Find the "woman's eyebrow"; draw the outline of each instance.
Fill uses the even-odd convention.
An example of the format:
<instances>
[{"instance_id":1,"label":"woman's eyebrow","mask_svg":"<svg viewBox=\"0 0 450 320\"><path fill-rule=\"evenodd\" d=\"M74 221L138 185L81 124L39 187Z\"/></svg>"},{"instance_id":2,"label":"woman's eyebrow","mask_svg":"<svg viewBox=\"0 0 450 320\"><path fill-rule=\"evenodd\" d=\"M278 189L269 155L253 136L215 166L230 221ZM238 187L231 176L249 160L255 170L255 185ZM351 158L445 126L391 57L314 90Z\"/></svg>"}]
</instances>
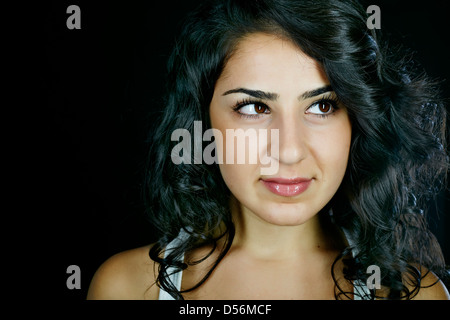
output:
<instances>
[{"instance_id":1,"label":"woman's eyebrow","mask_svg":"<svg viewBox=\"0 0 450 320\"><path fill-rule=\"evenodd\" d=\"M279 96L277 93L266 92L259 90L253 90L245 88L238 88L229 90L224 93L223 96L235 93L243 93L254 97L260 99L265 100L276 101ZM298 100L302 100L314 97L327 92L333 91L331 85L327 85L322 87L305 92L298 97Z\"/></svg>"},{"instance_id":2,"label":"woman's eyebrow","mask_svg":"<svg viewBox=\"0 0 450 320\"><path fill-rule=\"evenodd\" d=\"M316 89L304 92L303 94L298 97L298 100L302 100L314 97L327 92L334 91L330 84L322 87Z\"/></svg>"},{"instance_id":3,"label":"woman's eyebrow","mask_svg":"<svg viewBox=\"0 0 450 320\"><path fill-rule=\"evenodd\" d=\"M236 88L238 89L234 89L226 91L223 95L223 96L234 93L243 93L254 97L260 99L265 100L269 100L274 101L278 99L279 95L275 93L266 92L259 90L254 90L243 88Z\"/></svg>"}]
</instances>

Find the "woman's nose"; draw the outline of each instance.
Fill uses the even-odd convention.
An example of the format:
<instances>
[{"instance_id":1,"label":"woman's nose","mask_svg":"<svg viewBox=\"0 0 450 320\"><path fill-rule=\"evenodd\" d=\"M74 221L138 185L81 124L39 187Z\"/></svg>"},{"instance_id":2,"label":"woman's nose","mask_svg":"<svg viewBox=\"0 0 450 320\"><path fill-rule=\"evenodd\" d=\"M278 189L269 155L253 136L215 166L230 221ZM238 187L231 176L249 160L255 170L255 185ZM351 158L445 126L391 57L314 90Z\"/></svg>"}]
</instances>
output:
<instances>
[{"instance_id":1,"label":"woman's nose","mask_svg":"<svg viewBox=\"0 0 450 320\"><path fill-rule=\"evenodd\" d=\"M287 115L286 116L278 120L275 125L279 131L279 149L278 160L280 164L290 165L295 164L301 161L306 157L308 152L307 145L307 138L304 126L299 118Z\"/></svg>"}]
</instances>

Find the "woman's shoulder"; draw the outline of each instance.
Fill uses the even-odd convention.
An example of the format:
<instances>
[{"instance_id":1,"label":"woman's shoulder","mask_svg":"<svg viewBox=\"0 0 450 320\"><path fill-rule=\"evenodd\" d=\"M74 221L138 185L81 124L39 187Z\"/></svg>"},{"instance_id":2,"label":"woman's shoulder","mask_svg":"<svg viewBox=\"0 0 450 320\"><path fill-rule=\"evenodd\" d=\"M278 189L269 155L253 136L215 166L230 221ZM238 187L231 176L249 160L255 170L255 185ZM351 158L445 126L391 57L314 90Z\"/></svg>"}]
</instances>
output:
<instances>
[{"instance_id":1,"label":"woman's shoulder","mask_svg":"<svg viewBox=\"0 0 450 320\"><path fill-rule=\"evenodd\" d=\"M87 300L140 300L145 299L154 300L158 299L159 289L155 283L157 273L157 267L155 262L149 258L149 251L152 245L145 246L117 253L105 261L97 270L92 279L87 296Z\"/></svg>"},{"instance_id":2,"label":"woman's shoulder","mask_svg":"<svg viewBox=\"0 0 450 320\"><path fill-rule=\"evenodd\" d=\"M425 272L420 284L420 289L416 296L412 299L417 300L450 300L450 296L448 290L444 284L434 273L423 268Z\"/></svg>"},{"instance_id":3,"label":"woman's shoulder","mask_svg":"<svg viewBox=\"0 0 450 320\"><path fill-rule=\"evenodd\" d=\"M403 283L412 295L411 300L450 300L450 296L447 288L441 279L432 272L426 268L422 266L415 264L411 264L415 267L420 271L421 275L419 287L417 287L417 281L416 276L412 277L410 273L404 273L403 278ZM382 298L387 299L388 297L389 289L383 288L376 294Z\"/></svg>"}]
</instances>

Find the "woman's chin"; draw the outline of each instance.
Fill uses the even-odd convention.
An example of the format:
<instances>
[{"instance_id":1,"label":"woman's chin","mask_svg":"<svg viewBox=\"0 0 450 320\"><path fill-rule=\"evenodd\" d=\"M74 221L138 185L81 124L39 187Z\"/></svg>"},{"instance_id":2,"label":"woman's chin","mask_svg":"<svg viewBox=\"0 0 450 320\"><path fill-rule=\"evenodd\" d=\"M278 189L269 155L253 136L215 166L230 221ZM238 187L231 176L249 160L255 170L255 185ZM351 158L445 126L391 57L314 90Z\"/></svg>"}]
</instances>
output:
<instances>
[{"instance_id":1,"label":"woman's chin","mask_svg":"<svg viewBox=\"0 0 450 320\"><path fill-rule=\"evenodd\" d=\"M266 222L274 225L283 226L296 226L301 225L305 223L315 216L318 211L308 207L304 204L282 203L276 203L264 204L264 202L261 202L261 207L254 210L253 213L255 215L260 219Z\"/></svg>"}]
</instances>

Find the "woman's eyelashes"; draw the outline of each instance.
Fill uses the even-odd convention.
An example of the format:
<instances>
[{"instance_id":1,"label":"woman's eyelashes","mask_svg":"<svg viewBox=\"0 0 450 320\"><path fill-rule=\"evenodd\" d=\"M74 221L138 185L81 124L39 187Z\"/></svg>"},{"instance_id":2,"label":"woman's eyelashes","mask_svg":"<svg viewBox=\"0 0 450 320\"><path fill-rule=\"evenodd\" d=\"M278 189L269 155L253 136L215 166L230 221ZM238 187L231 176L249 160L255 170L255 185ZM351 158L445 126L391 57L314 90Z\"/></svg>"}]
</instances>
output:
<instances>
[{"instance_id":1,"label":"woman's eyelashes","mask_svg":"<svg viewBox=\"0 0 450 320\"><path fill-rule=\"evenodd\" d=\"M246 99L237 103L233 108L233 110L238 116L249 119L257 119L271 113L271 109L265 104L259 101L255 101ZM305 114L308 114L322 118L326 118L329 116L334 114L338 109L338 101L335 97L330 95L322 98L319 100L313 103L306 109Z\"/></svg>"},{"instance_id":2,"label":"woman's eyelashes","mask_svg":"<svg viewBox=\"0 0 450 320\"><path fill-rule=\"evenodd\" d=\"M244 100L244 101L239 102L235 105L233 109L239 116L247 118L254 119L259 118L265 114L270 114L270 108L265 104L261 102L257 101L248 100Z\"/></svg>"},{"instance_id":3,"label":"woman's eyelashes","mask_svg":"<svg viewBox=\"0 0 450 320\"><path fill-rule=\"evenodd\" d=\"M331 115L332 115L337 111L339 107L338 106L339 102L338 102L337 98L336 98L332 96L328 96L323 98L309 106L307 110L305 112L306 114L310 114L321 117L322 118L326 118Z\"/></svg>"}]
</instances>

